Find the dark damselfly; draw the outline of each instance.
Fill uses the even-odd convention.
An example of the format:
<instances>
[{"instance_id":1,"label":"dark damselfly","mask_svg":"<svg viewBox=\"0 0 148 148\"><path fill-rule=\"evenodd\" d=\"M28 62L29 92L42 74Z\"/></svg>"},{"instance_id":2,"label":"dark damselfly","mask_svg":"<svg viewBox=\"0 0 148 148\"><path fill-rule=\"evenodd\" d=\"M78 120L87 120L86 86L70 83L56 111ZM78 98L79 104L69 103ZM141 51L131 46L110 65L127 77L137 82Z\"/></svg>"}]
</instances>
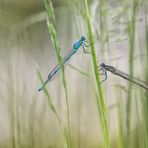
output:
<instances>
[{"instance_id":1,"label":"dark damselfly","mask_svg":"<svg viewBox=\"0 0 148 148\"><path fill-rule=\"evenodd\" d=\"M105 79L101 81L101 83L107 79L107 71L108 71L114 74L115 75L119 76L135 84L136 84L141 87L147 90L148 90L148 82L146 82L137 78L133 77L134 78L129 77L131 76L119 70L112 66L106 65L105 63L101 63L99 66L99 71L101 71L103 72L99 74L104 75L105 75Z\"/></svg>"}]
</instances>

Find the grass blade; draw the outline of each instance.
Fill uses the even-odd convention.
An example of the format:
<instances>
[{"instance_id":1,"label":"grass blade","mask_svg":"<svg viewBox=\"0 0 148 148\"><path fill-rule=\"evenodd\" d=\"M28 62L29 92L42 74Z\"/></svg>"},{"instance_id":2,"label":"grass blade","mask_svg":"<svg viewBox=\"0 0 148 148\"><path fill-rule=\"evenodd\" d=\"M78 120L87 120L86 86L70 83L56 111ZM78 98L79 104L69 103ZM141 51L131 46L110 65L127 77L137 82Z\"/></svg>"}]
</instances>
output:
<instances>
[{"instance_id":1,"label":"grass blade","mask_svg":"<svg viewBox=\"0 0 148 148\"><path fill-rule=\"evenodd\" d=\"M87 0L85 0L86 13L87 25L89 37L89 39L91 43L91 51L93 66L94 71L95 75L96 85L97 83L97 89L100 97L100 101L98 102L101 102L101 114L102 112L101 116L102 121L104 137L104 147L106 148L110 148L109 132L108 123L108 117L106 108L103 95L102 89L100 83L100 77L98 72L98 68L96 67L98 67L96 55L94 43L94 39L93 35L92 30L90 19L89 11L88 7ZM100 105L98 106L97 104L98 109L100 106Z\"/></svg>"}]
</instances>

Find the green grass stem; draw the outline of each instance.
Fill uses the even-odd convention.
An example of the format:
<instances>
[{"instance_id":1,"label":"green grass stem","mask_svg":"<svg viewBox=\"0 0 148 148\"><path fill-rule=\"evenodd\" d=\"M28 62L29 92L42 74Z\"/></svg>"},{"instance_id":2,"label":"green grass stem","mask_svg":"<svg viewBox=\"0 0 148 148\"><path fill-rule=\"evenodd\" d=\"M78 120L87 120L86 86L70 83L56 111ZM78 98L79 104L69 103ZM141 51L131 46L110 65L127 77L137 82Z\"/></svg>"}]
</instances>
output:
<instances>
[{"instance_id":1,"label":"green grass stem","mask_svg":"<svg viewBox=\"0 0 148 148\"><path fill-rule=\"evenodd\" d=\"M70 64L68 64L69 67L83 75L83 76L90 77L90 75L83 71L74 66Z\"/></svg>"},{"instance_id":2,"label":"green grass stem","mask_svg":"<svg viewBox=\"0 0 148 148\"><path fill-rule=\"evenodd\" d=\"M98 66L96 54L95 49L94 43L94 39L93 35L92 30L90 19L89 11L88 7L87 0L85 0L86 12L87 25L89 37L90 43L91 41L90 47L91 45L91 51L93 66L95 77L96 82L97 86L98 94L99 92L100 101L98 101L97 102L98 105L98 102L101 102L101 113L103 114L101 114L103 126L104 140L104 147L106 148L110 148L110 140L109 135L108 120L108 116L106 108L104 99L102 89L100 83L100 76L98 72ZM99 106L97 105L98 109L100 106L99 104Z\"/></svg>"},{"instance_id":3,"label":"green grass stem","mask_svg":"<svg viewBox=\"0 0 148 148\"><path fill-rule=\"evenodd\" d=\"M131 21L129 23L129 44L130 48L129 63L129 68L131 80L133 78L134 64L134 60L132 59L134 59L135 43L135 35L136 21L137 5L137 0L135 0L133 1L132 10L132 14ZM130 130L131 126L130 128L131 122L130 123L131 119L131 109L132 93L132 83L129 83L128 89L128 93L127 108L126 113L127 111L127 117L126 121L127 127L127 143L126 141L127 147L130 147L130 143L131 145L130 140L131 137L130 132L131 134Z\"/></svg>"},{"instance_id":4,"label":"green grass stem","mask_svg":"<svg viewBox=\"0 0 148 148\"><path fill-rule=\"evenodd\" d=\"M68 147L70 148L71 146L71 139L70 124L70 116L68 96L67 89L66 81L64 73L64 67L63 60L60 54L60 48L57 35L56 30L56 24L54 11L51 1L45 0L44 0L44 4L48 15L47 26L48 26L48 30L50 34L51 39L53 47L54 47L58 61L61 66L62 72L62 80L65 93L66 99L67 112L67 116L68 132Z\"/></svg>"},{"instance_id":5,"label":"green grass stem","mask_svg":"<svg viewBox=\"0 0 148 148\"><path fill-rule=\"evenodd\" d=\"M64 142L64 148L67 148L68 144L67 146L67 137L65 136L64 129L63 130L62 125L59 117L55 107L54 106L51 99L50 95L47 90L43 80L40 72L39 71L38 69L37 71L38 77L43 87L43 90L44 92L47 97L49 106L51 110L54 114L57 120L60 131Z\"/></svg>"}]
</instances>

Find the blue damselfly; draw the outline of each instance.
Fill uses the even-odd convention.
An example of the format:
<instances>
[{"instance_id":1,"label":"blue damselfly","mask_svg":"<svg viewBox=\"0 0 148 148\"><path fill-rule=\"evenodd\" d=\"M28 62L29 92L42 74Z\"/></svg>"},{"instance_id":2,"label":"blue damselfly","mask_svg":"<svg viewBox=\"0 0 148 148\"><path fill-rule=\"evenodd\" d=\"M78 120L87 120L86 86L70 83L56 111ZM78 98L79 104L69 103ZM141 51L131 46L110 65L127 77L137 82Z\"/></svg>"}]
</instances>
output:
<instances>
[{"instance_id":1,"label":"blue damselfly","mask_svg":"<svg viewBox=\"0 0 148 148\"><path fill-rule=\"evenodd\" d=\"M86 47L90 46L88 44L88 42L84 36L83 35L80 39L80 40L77 41L73 46L71 50L64 59L63 64L65 65L70 59L78 50L81 46L82 46L84 54L85 53L90 53L90 52L86 50ZM59 72L61 68L61 64L58 64L49 74L47 79L44 83L45 86L50 80L52 80L55 75ZM43 88L42 84L40 87L39 85L38 91L41 91Z\"/></svg>"}]
</instances>

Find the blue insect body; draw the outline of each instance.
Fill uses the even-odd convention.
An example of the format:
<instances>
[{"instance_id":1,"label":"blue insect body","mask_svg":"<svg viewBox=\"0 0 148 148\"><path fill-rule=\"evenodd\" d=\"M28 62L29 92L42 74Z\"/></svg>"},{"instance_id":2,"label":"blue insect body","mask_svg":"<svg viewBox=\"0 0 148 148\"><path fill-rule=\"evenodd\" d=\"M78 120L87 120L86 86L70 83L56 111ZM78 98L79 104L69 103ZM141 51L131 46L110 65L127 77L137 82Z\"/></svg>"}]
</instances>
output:
<instances>
[{"instance_id":1,"label":"blue insect body","mask_svg":"<svg viewBox=\"0 0 148 148\"><path fill-rule=\"evenodd\" d=\"M78 41L74 44L72 49L67 55L64 59L64 65L68 62L71 57L76 53L81 46L83 47L83 51L86 53L88 52L85 52L85 45L87 47L86 43L87 44L89 42L87 42L85 37L83 36L82 36L79 41ZM52 80L55 75L56 73L57 75L57 71L58 73L61 68L61 66L59 63L50 73L48 76L47 80L44 82L44 86L45 85L51 80ZM39 86L38 91L41 91L43 88L43 86Z\"/></svg>"},{"instance_id":2,"label":"blue insect body","mask_svg":"<svg viewBox=\"0 0 148 148\"><path fill-rule=\"evenodd\" d=\"M84 42L86 41L86 38L82 36L80 40L73 45L73 50L76 51L78 50L83 43Z\"/></svg>"}]
</instances>

